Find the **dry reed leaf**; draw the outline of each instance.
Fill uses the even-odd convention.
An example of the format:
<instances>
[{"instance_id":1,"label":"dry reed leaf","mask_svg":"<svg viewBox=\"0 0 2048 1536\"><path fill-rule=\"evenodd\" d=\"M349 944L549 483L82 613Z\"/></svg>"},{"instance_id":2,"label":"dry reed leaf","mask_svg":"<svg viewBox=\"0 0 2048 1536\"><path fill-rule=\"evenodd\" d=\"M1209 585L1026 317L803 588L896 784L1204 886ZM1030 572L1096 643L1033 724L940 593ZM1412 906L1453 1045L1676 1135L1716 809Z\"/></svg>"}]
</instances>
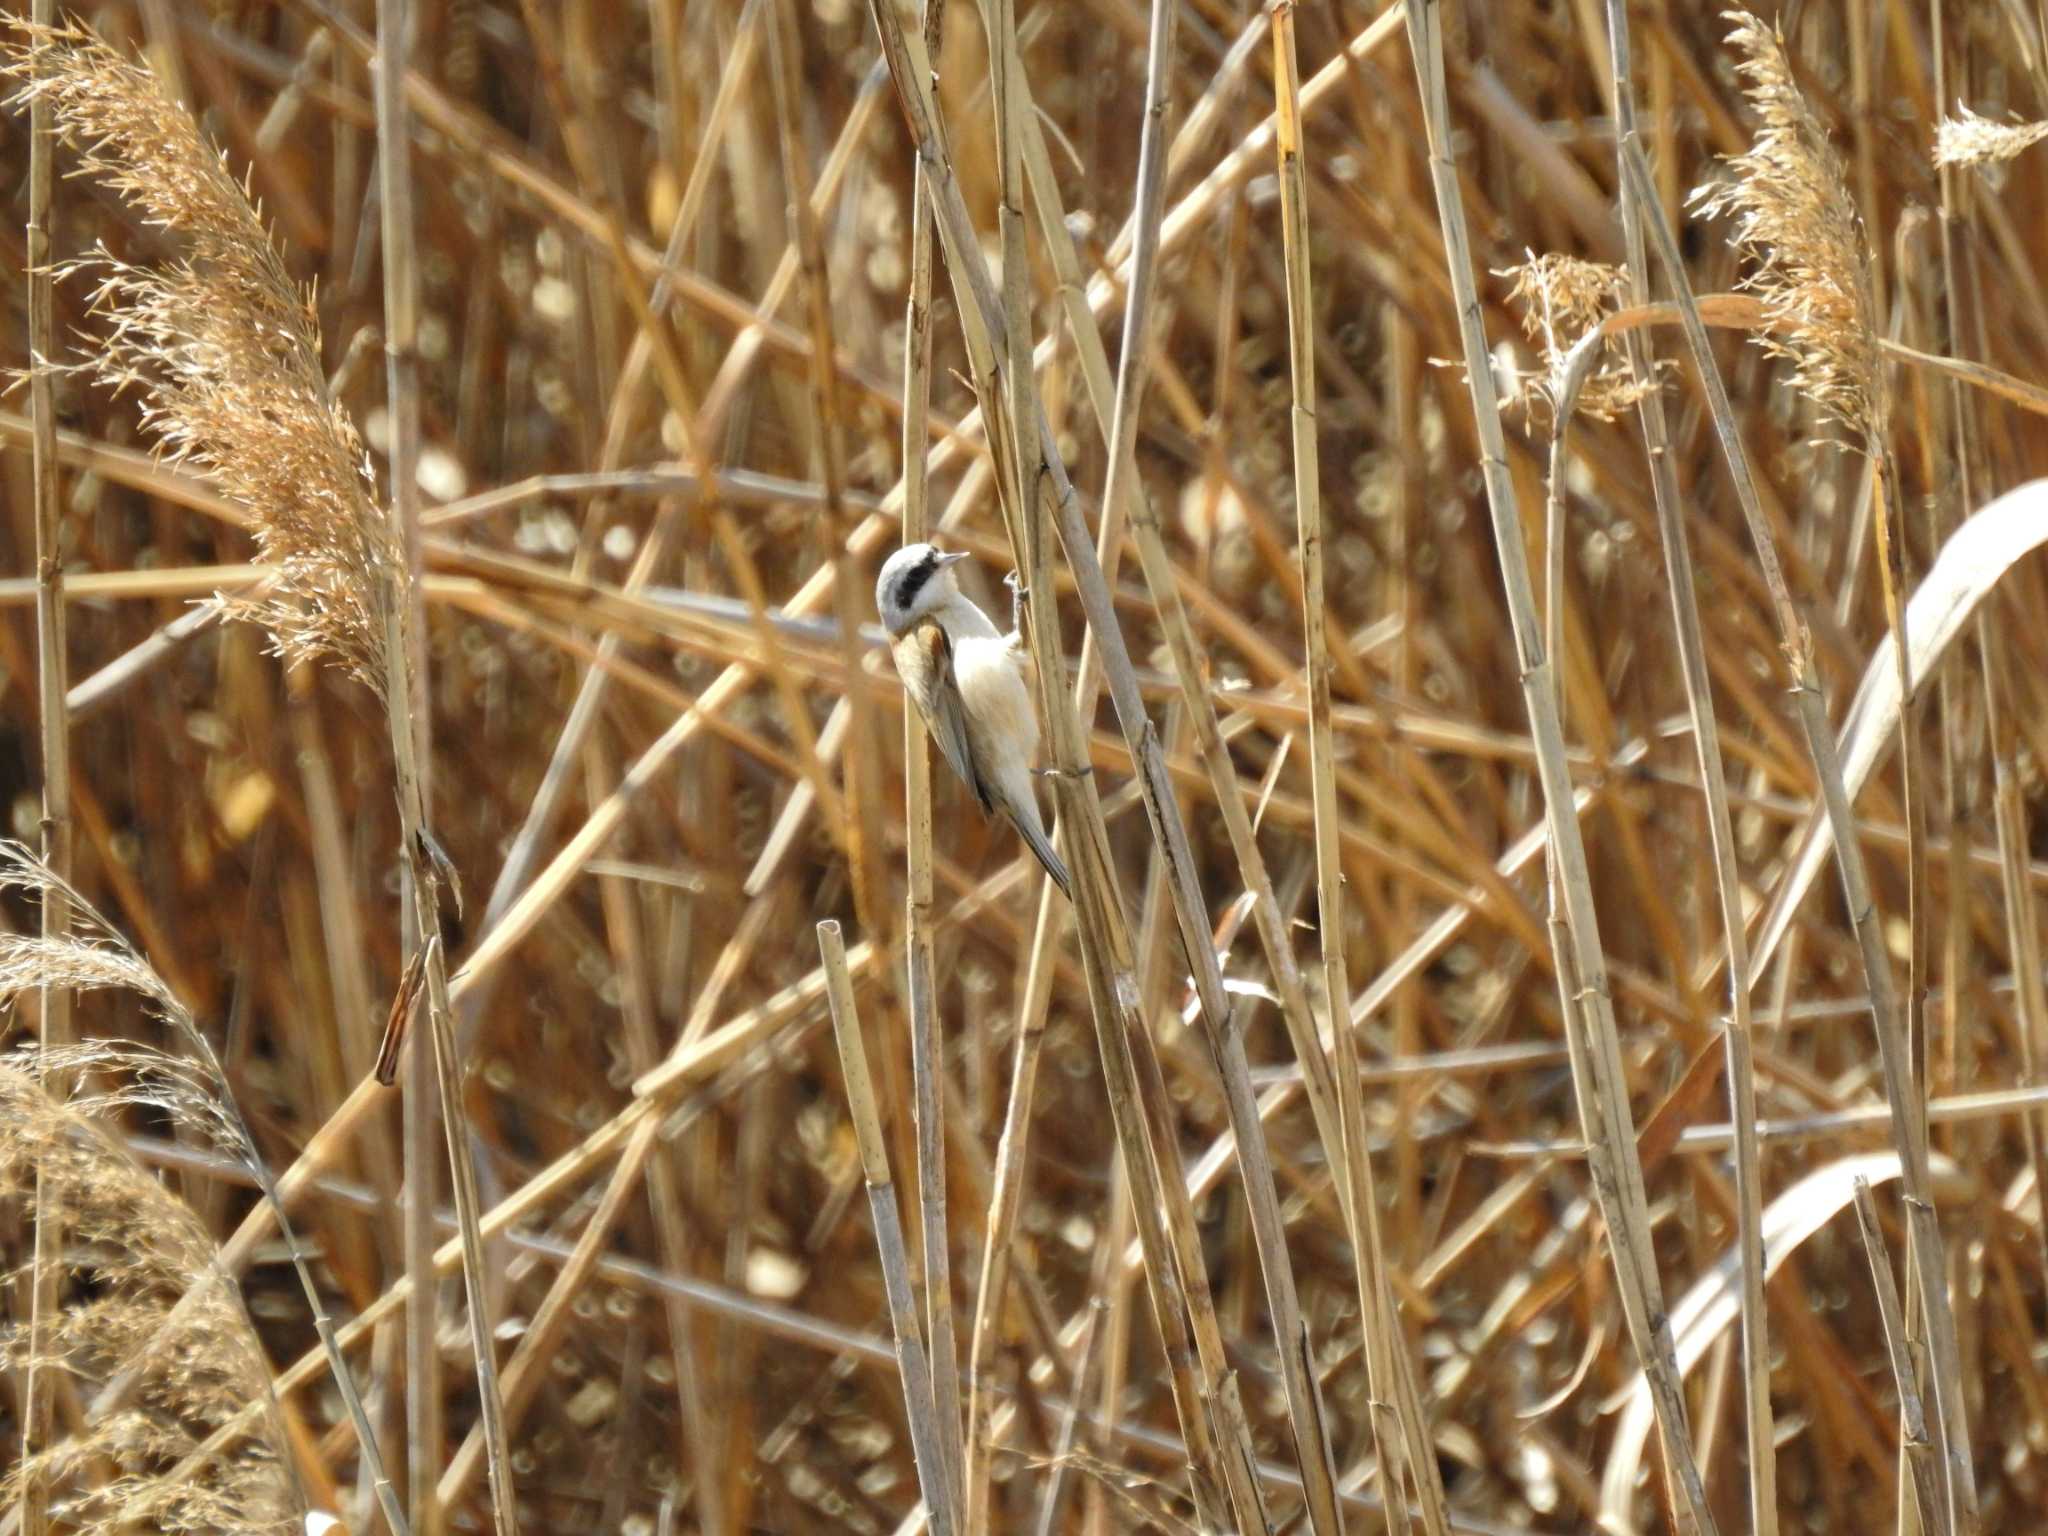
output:
<instances>
[{"instance_id":1,"label":"dry reed leaf","mask_svg":"<svg viewBox=\"0 0 2048 1536\"><path fill-rule=\"evenodd\" d=\"M60 1262L60 1305L39 1364L69 1379L85 1402L123 1372L136 1371L139 1384L117 1411L90 1415L86 1429L39 1451L0 1482L0 1499L15 1502L24 1474L34 1474L51 1492L52 1515L70 1530L92 1536L143 1529L275 1536L303 1531L304 1507L288 1460L265 1357L234 1281L219 1268L215 1245L196 1217L89 1117L143 1099L188 1125L198 1125L187 1064L151 1053L90 1048L0 1062L0 1230L22 1235L31 1230L40 1182L67 1235ZM144 1070L127 1081L155 1086L60 1105L37 1074L83 1067ZM223 1448L202 1459L190 1459L213 1432L239 1416L252 1401L268 1407ZM13 1370L28 1363L29 1331L25 1321L0 1327L0 1358Z\"/></svg>"},{"instance_id":2,"label":"dry reed leaf","mask_svg":"<svg viewBox=\"0 0 2048 1536\"><path fill-rule=\"evenodd\" d=\"M1858 1177L1875 1186L1899 1177L1900 1165L1896 1152L1882 1151L1839 1159L1812 1171L1772 1201L1764 1212L1762 1233L1765 1278L1773 1275L1797 1248L1852 1202ZM1737 1317L1740 1309L1741 1269L1739 1252L1733 1244L1672 1308L1671 1321L1680 1376L1690 1371L1717 1338ZM1632 1385L1623 1391L1625 1404L1601 1480L1601 1529L1619 1536L1631 1536L1637 1528L1632 1517L1637 1481L1653 1420L1648 1389L1639 1370ZM1964 1177L1957 1164L1939 1154L1932 1155L1932 1171L1937 1179L1955 1181Z\"/></svg>"},{"instance_id":3,"label":"dry reed leaf","mask_svg":"<svg viewBox=\"0 0 2048 1536\"><path fill-rule=\"evenodd\" d=\"M279 567L277 583L262 596L222 594L228 612L266 626L281 657L334 659L374 689L383 687L384 610L406 573L389 522L377 508L363 447L348 416L329 395L312 299L290 277L253 203L185 108L166 94L149 68L123 57L82 26L42 29L19 22L0 68L23 84L13 104L47 99L61 138L79 154L78 172L102 182L145 222L175 238L182 252L154 266L133 265L105 249L58 267L58 275L89 274L97 281L91 305L109 324L75 368L116 392L133 387L141 397L142 419L166 459L204 474L249 512L260 558Z\"/></svg>"},{"instance_id":4,"label":"dry reed leaf","mask_svg":"<svg viewBox=\"0 0 2048 1536\"><path fill-rule=\"evenodd\" d=\"M1866 443L1880 438L1889 409L1881 363L1865 231L1848 194L1846 169L1794 78L1780 36L1746 11L1729 11L1729 43L1743 55L1737 67L1760 123L1751 149L1727 160L1732 179L1695 189L1690 201L1701 215L1731 214L1735 221L1733 244L1756 265L1741 284L1758 295L1774 325L1753 335L1757 345L1793 364L1792 384L1829 416Z\"/></svg>"},{"instance_id":5,"label":"dry reed leaf","mask_svg":"<svg viewBox=\"0 0 2048 1536\"><path fill-rule=\"evenodd\" d=\"M1906 607L1906 630L1910 640L1909 668L1914 689L1920 688L1982 600L2021 558L2048 543L2048 479L2027 482L1984 506L1949 537ZM1852 802L1896 740L1901 688L1890 635L1877 644L1838 735L1844 784ZM1810 813L1760 929L1754 952L1752 975L1761 979L1832 847L1832 836L1818 808Z\"/></svg>"},{"instance_id":6,"label":"dry reed leaf","mask_svg":"<svg viewBox=\"0 0 2048 1536\"><path fill-rule=\"evenodd\" d=\"M1936 167L1984 167L2008 161L2048 136L2048 121L2000 123L1975 114L1965 106L1954 116L1938 123L1933 157Z\"/></svg>"}]
</instances>

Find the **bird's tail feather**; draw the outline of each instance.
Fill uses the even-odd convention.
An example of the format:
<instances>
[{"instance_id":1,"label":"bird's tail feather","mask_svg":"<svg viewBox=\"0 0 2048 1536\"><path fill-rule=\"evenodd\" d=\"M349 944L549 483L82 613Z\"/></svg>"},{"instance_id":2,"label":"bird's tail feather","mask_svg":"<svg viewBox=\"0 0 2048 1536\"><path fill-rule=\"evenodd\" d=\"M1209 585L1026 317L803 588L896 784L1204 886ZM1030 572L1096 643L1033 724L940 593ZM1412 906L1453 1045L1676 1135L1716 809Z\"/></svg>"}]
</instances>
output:
<instances>
[{"instance_id":1,"label":"bird's tail feather","mask_svg":"<svg viewBox=\"0 0 2048 1536\"><path fill-rule=\"evenodd\" d=\"M1037 823L1036 818L1013 813L1010 818L1021 836L1048 874L1068 899L1073 900L1070 874L1047 834Z\"/></svg>"}]
</instances>

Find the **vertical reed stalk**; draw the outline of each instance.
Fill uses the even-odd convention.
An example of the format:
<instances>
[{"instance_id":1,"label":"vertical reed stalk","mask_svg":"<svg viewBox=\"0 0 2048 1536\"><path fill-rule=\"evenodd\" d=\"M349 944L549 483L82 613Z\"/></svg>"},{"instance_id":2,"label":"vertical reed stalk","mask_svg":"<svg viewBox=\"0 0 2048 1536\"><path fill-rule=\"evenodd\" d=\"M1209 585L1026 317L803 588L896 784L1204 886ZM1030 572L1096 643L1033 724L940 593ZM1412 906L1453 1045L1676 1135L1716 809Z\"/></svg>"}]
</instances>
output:
<instances>
[{"instance_id":1,"label":"vertical reed stalk","mask_svg":"<svg viewBox=\"0 0 2048 1536\"><path fill-rule=\"evenodd\" d=\"M895 1190L888 1163L879 1110L870 1076L840 924L827 920L816 925L832 1020L869 1200L896 1345L914 1455L932 1536L952 1536L957 1527L929 1369L922 1342Z\"/></svg>"},{"instance_id":2,"label":"vertical reed stalk","mask_svg":"<svg viewBox=\"0 0 2048 1536\"><path fill-rule=\"evenodd\" d=\"M1649 1230L1647 1205L1581 829L1572 809L1574 797L1551 675L1555 660L1545 654L1484 332L1457 169L1452 158L1439 0L1407 0L1407 20L1427 131L1430 165L1481 451L1481 465L1544 796L1546 822L1563 892L1576 984L1560 976L1562 1006L1569 1030L1582 1017L1591 1038L1573 1043L1574 1076L1594 1187L1610 1232L1610 1252L1631 1336L1648 1382L1683 1533L1711 1533L1715 1528L1689 1439L1671 1332Z\"/></svg>"},{"instance_id":3,"label":"vertical reed stalk","mask_svg":"<svg viewBox=\"0 0 2048 1536\"><path fill-rule=\"evenodd\" d=\"M1778 1529L1775 1434L1771 1402L1768 1315L1763 1279L1761 1151L1757 1140L1750 960L1738 862L1687 523L1653 356L1646 340L1631 331L1622 341L1631 379L1641 393L1637 407L1649 469L1695 755L1701 777L1729 985L1730 1021L1723 1034L1730 1119L1735 1135L1733 1164L1741 1277L1741 1336L1750 1521L1753 1536L1775 1536ZM1618 153L1625 160L1639 142L1629 22L1625 0L1607 0L1609 50ZM1625 190L1619 202L1631 303L1640 306L1650 300L1643 206ZM1561 399L1555 426L1558 452L1552 467L1553 493L1562 495L1562 449L1570 418L1570 403Z\"/></svg>"},{"instance_id":4,"label":"vertical reed stalk","mask_svg":"<svg viewBox=\"0 0 2048 1536\"><path fill-rule=\"evenodd\" d=\"M918 1180L927 1326L933 1343L931 1361L949 1489L963 1531L978 1530L972 1494L975 1457L973 1405L981 1386L980 1329L977 1321L971 1348L970 1402L963 1444L951 1293L944 1162L943 1065L931 924L934 899L932 778L927 732L914 710L904 710L906 888L906 989L914 1076L917 1086ZM911 270L907 303L902 439L903 543L924 542L930 536L927 459L932 350L933 237L929 195L921 163L913 177ZM943 0L924 0L923 23L933 53L943 15ZM1006 1252L983 1259L983 1295L1001 1290L989 1277L1007 1258Z\"/></svg>"},{"instance_id":5,"label":"vertical reed stalk","mask_svg":"<svg viewBox=\"0 0 2048 1536\"><path fill-rule=\"evenodd\" d=\"M421 600L417 470L420 439L417 270L406 71L410 45L408 0L378 0L376 86L391 472L389 512L403 545L403 569L383 597L385 624L385 701L394 757L405 893L400 920L406 954L424 949L429 1045L412 1045L404 1098L407 1195L406 1256L415 1299L407 1314L408 1480L413 1524L421 1536L435 1536L443 1528L436 1483L441 1467L443 1435L434 1274L434 1119L439 1111L464 1249L463 1274L497 1536L513 1536L517 1522L487 1300L475 1178L439 930L442 890L431 833L431 718L425 685L425 628Z\"/></svg>"},{"instance_id":6,"label":"vertical reed stalk","mask_svg":"<svg viewBox=\"0 0 2048 1536\"><path fill-rule=\"evenodd\" d=\"M39 735L43 775L40 826L43 859L58 879L41 898L40 923L44 941L62 941L71 924L65 887L71 873L70 754L63 556L52 366L56 348L51 228L54 202L55 106L47 95L38 90L31 99L29 193L25 246L29 331L29 374L36 571L36 613ZM51 1434L52 1372L42 1365L57 1310L63 1241L55 1195L38 1171L30 1303L29 1361L23 1384L21 1456L24 1463L47 1446ZM44 1047L68 1045L73 1038L70 988L54 981L39 989L40 1039ZM45 1536L49 1521L48 1491L39 1475L25 1478L19 1508L22 1536ZM40 81L49 38L39 31L32 44L31 80ZM55 25L55 0L34 0L32 18L39 28Z\"/></svg>"},{"instance_id":7,"label":"vertical reed stalk","mask_svg":"<svg viewBox=\"0 0 2048 1536\"><path fill-rule=\"evenodd\" d=\"M1302 576L1319 935L1338 1106L1339 1154L1345 1174L1338 1182L1355 1256L1368 1379L1389 1529L1408 1523L1400 1466L1406 1464L1429 1536L1444 1536L1447 1527L1441 1479L1387 1287L1374 1172L1367 1144L1355 1040L1350 1024L1351 991L1345 945L1344 878L1338 844L1342 813L1337 798L1331 713L1333 672L1325 594L1324 523L1320 490L1311 266L1293 0L1280 0L1271 13L1276 85L1276 135L1288 321L1294 483Z\"/></svg>"}]
</instances>

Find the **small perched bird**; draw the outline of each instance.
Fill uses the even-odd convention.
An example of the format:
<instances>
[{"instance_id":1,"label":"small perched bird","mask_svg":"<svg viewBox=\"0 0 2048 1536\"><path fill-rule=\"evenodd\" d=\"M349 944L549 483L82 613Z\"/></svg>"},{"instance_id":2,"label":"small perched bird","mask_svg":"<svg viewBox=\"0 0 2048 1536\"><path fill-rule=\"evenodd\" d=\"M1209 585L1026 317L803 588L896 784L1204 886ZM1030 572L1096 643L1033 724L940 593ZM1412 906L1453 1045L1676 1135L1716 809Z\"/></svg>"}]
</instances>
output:
<instances>
[{"instance_id":1,"label":"small perched bird","mask_svg":"<svg viewBox=\"0 0 2048 1536\"><path fill-rule=\"evenodd\" d=\"M1002 813L1014 826L1056 884L1071 898L1070 875L1043 827L1031 774L1040 729L1027 680L1020 634L1002 635L981 608L959 591L952 567L967 556L920 543L899 549L884 563L875 588L878 616L889 635L897 671L943 755L976 796L985 814Z\"/></svg>"}]
</instances>

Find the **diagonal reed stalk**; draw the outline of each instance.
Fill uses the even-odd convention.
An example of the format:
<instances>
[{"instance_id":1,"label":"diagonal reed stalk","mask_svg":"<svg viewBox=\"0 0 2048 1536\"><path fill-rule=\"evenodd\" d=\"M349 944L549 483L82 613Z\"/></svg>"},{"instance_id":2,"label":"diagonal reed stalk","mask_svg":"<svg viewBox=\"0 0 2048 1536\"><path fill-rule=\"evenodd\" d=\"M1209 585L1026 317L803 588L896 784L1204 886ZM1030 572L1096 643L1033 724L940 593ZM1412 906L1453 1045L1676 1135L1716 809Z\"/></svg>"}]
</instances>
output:
<instances>
[{"instance_id":1,"label":"diagonal reed stalk","mask_svg":"<svg viewBox=\"0 0 2048 1536\"><path fill-rule=\"evenodd\" d=\"M1581 830L1571 811L1573 793L1552 677L1555 660L1545 654L1476 289L1462 197L1450 148L1450 125L1439 0L1407 0L1408 27L1429 144L1429 160L1481 450L1481 466L1542 786L1550 843L1561 883L1569 940L1559 977L1561 1006L1572 1038L1574 1078L1595 1191L1609 1230L1610 1254L1633 1343L1648 1381L1682 1532L1708 1536L1715 1528L1689 1438L1673 1343L1648 1223L1647 1203Z\"/></svg>"},{"instance_id":2,"label":"diagonal reed stalk","mask_svg":"<svg viewBox=\"0 0 2048 1536\"><path fill-rule=\"evenodd\" d=\"M1059 647L1041 495L1049 494L1071 511L1072 491L1054 453L1033 453L1037 471L1027 472L1024 445L1040 448L1045 426L1035 407L1029 367L999 368L999 357L1029 358L1024 301L1017 114L1009 105L1008 27L998 7L991 51L1005 187L1014 187L1005 216L1007 304L994 292L942 142L922 40L906 36L891 5L871 6L911 134L927 172L940 238L955 287L975 383L990 424L1004 509L1028 596L1030 639L1049 735L1070 866L1075 876L1077 921L1113 1123L1127 1156L1146 1270L1186 1444L1198 1518L1213 1529L1224 1516L1226 1492L1239 1529L1262 1530L1266 1525L1234 1396L1224 1389L1220 1340L1203 1270L1182 1260L1198 1251L1192 1214L1170 1145L1160 1142L1163 1114L1148 1032L1138 1009L1129 933L1113 878L1105 829ZM1093 553L1085 534L1062 527L1071 562ZM1219 1436L1210 1419L1212 1403L1233 1427Z\"/></svg>"},{"instance_id":3,"label":"diagonal reed stalk","mask_svg":"<svg viewBox=\"0 0 2048 1536\"><path fill-rule=\"evenodd\" d=\"M1315 1392L1307 1330L1300 1317L1271 1164L1237 1022L1226 995L1183 819L1167 778L1158 735L1142 701L1101 567L1036 399L1031 369L1014 366L1005 373L1015 443L1037 442L1038 480L1049 497L1102 661L1116 714L1135 762L1153 836L1166 861L1168 895L1201 1005L1203 1028L1234 1130L1249 1214L1280 1357L1281 1373L1313 1528L1327 1532L1338 1525L1333 1461ZM1110 436L1110 476L1136 481L1131 459L1147 348L1145 326L1151 286L1134 247L1124 352ZM1011 27L1002 24L1002 7L996 7L990 52L1001 88L996 94L1005 176L1024 159L1029 100ZM1004 329L1009 357L1029 357L1021 194L1005 199ZM1170 20L1155 8L1148 59L1148 120L1165 115L1163 76L1171 50ZM1161 215L1159 150L1141 161L1137 218L1147 244L1156 244ZM1190 1286L1197 1307L1198 1339L1217 1358L1202 1287ZM1040 646L1048 626L1038 607L1042 580L1030 577L1034 646ZM1016 545L1028 566L1037 542L1027 527ZM1233 1421L1239 1413L1228 1390L1219 1401ZM1113 489L1106 500L1112 516L1122 500ZM941 199L941 232L953 210ZM974 307L990 310L984 293L975 292ZM1243 1443L1234 1427L1225 1437Z\"/></svg>"},{"instance_id":4,"label":"diagonal reed stalk","mask_svg":"<svg viewBox=\"0 0 2048 1536\"><path fill-rule=\"evenodd\" d=\"M1940 1477L1926 1423L1924 1400L1908 1336L1907 1324L1892 1272L1889 1252L1868 1180L1858 1175L1854 1182L1854 1199L1859 1231L1866 1252L1900 1407L1901 1451L1909 1473L1916 1515L1922 1532L1946 1528L1946 1512L1941 1508Z\"/></svg>"}]
</instances>

